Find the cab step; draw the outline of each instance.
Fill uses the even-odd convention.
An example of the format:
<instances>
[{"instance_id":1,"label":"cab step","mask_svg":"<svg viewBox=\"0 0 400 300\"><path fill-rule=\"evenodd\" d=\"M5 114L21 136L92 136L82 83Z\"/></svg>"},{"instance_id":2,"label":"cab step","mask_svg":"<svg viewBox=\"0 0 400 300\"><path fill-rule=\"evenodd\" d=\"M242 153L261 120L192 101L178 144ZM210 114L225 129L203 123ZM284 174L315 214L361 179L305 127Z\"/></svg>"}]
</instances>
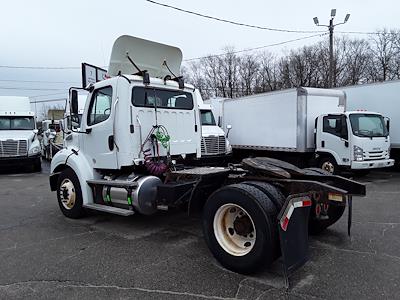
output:
<instances>
[{"instance_id":1,"label":"cab step","mask_svg":"<svg viewBox=\"0 0 400 300\"><path fill-rule=\"evenodd\" d=\"M105 212L122 216L129 216L134 214L135 212L131 210L118 208L116 207L98 204L94 203L89 203L91 204L84 204L83 207L99 211Z\"/></svg>"},{"instance_id":2,"label":"cab step","mask_svg":"<svg viewBox=\"0 0 400 300\"><path fill-rule=\"evenodd\" d=\"M116 187L129 188L136 188L137 186L137 182L135 181L114 180L108 180L100 179L98 180L87 180L87 183L90 185L99 185Z\"/></svg>"}]
</instances>

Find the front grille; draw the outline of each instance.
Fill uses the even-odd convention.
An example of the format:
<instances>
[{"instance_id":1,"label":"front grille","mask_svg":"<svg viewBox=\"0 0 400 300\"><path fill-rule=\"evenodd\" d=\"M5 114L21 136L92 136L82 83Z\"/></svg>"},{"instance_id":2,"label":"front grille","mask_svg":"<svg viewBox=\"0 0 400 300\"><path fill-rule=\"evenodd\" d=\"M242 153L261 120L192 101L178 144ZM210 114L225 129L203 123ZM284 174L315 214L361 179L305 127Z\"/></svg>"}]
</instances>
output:
<instances>
[{"instance_id":1,"label":"front grille","mask_svg":"<svg viewBox=\"0 0 400 300\"><path fill-rule=\"evenodd\" d=\"M0 141L0 157L9 157L26 156L27 154L27 140L2 140L4 141Z\"/></svg>"},{"instance_id":2,"label":"front grille","mask_svg":"<svg viewBox=\"0 0 400 300\"><path fill-rule=\"evenodd\" d=\"M365 151L364 153L363 151L363 156L364 160L368 161L369 160L376 160L385 159L388 153L387 151Z\"/></svg>"},{"instance_id":3,"label":"front grille","mask_svg":"<svg viewBox=\"0 0 400 300\"><path fill-rule=\"evenodd\" d=\"M212 155L223 154L225 153L226 145L225 136L211 136L207 137L203 137L201 143L201 151L202 155Z\"/></svg>"}]
</instances>

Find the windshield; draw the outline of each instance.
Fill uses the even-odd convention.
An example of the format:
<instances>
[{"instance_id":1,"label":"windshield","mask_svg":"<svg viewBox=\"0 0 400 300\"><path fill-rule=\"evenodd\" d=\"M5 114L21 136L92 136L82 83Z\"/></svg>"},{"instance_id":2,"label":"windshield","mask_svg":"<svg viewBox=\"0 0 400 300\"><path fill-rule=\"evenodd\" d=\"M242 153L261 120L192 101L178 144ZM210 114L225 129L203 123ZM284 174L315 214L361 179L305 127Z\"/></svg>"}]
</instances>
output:
<instances>
[{"instance_id":1,"label":"windshield","mask_svg":"<svg viewBox=\"0 0 400 300\"><path fill-rule=\"evenodd\" d=\"M367 114L350 114L350 120L352 128L353 134L357 136L364 137L378 137L387 136L388 133L383 117L379 115Z\"/></svg>"},{"instance_id":2,"label":"windshield","mask_svg":"<svg viewBox=\"0 0 400 300\"><path fill-rule=\"evenodd\" d=\"M0 130L31 130L35 129L34 117L9 117L1 116L0 119Z\"/></svg>"},{"instance_id":3,"label":"windshield","mask_svg":"<svg viewBox=\"0 0 400 300\"><path fill-rule=\"evenodd\" d=\"M211 110L201 110L201 125L215 126L216 125L214 117Z\"/></svg>"}]
</instances>

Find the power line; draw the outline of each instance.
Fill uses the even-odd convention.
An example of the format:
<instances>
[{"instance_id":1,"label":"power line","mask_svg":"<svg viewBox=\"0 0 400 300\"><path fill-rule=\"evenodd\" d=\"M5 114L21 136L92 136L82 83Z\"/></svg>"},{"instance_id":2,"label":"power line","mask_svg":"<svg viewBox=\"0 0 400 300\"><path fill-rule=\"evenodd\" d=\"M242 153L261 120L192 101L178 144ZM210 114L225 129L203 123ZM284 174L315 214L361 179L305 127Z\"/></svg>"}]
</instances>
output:
<instances>
[{"instance_id":1,"label":"power line","mask_svg":"<svg viewBox=\"0 0 400 300\"><path fill-rule=\"evenodd\" d=\"M18 66L4 65L0 65L0 68L17 69L26 69L45 70L60 70L77 69L81 69L81 67L66 67L62 66L58 67L38 66Z\"/></svg>"},{"instance_id":2,"label":"power line","mask_svg":"<svg viewBox=\"0 0 400 300\"><path fill-rule=\"evenodd\" d=\"M30 98L34 98L45 97L59 95L64 95L68 92L66 90L65 92L55 93L49 94L45 94L39 95L29 96Z\"/></svg>"},{"instance_id":3,"label":"power line","mask_svg":"<svg viewBox=\"0 0 400 300\"><path fill-rule=\"evenodd\" d=\"M281 32L294 33L310 33L323 32L321 31L315 31L293 30L274 28L248 24L230 20L220 18L211 16L196 12L180 8L162 3L151 0L144 0L147 2L157 5L176 10L182 12L190 14L209 19L217 21L231 24L239 26L247 27L251 28L264 30Z\"/></svg>"},{"instance_id":4,"label":"power line","mask_svg":"<svg viewBox=\"0 0 400 300\"><path fill-rule=\"evenodd\" d=\"M55 102L65 101L68 99L66 98L58 98L60 99L56 99L42 100L38 100L30 101L30 103L40 103Z\"/></svg>"},{"instance_id":5,"label":"power line","mask_svg":"<svg viewBox=\"0 0 400 300\"><path fill-rule=\"evenodd\" d=\"M0 85L0 89L11 90L38 90L42 91L51 90L57 91L58 90L64 90L66 89L54 88L32 88L16 87L1 87Z\"/></svg>"},{"instance_id":6,"label":"power line","mask_svg":"<svg viewBox=\"0 0 400 300\"><path fill-rule=\"evenodd\" d=\"M32 83L42 83L59 84L75 84L79 82L67 81L49 81L31 80L16 80L0 79L1 82L15 82Z\"/></svg>"},{"instance_id":7,"label":"power line","mask_svg":"<svg viewBox=\"0 0 400 300\"><path fill-rule=\"evenodd\" d=\"M315 37L321 37L326 35L329 33L324 33L322 34L318 34L294 39L276 43L263 46L235 51L227 53L218 54L199 57L183 60L187 62L190 61L198 60L203 58L212 57L217 57L224 56L228 54L234 54L252 51L258 50L266 48L285 44L293 42L307 39Z\"/></svg>"}]
</instances>

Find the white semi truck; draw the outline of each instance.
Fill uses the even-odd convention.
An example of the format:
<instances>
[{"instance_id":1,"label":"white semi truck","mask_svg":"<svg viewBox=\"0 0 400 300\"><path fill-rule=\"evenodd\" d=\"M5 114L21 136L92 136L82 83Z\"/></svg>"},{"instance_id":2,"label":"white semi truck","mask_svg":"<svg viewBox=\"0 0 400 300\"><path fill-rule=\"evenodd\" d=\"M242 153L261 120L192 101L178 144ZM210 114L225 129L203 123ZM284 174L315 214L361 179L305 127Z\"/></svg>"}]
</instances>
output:
<instances>
[{"instance_id":1,"label":"white semi truck","mask_svg":"<svg viewBox=\"0 0 400 300\"><path fill-rule=\"evenodd\" d=\"M37 136L38 132L35 121L35 115L31 108L29 97L5 96L0 96L0 164L4 166L14 165L18 165L31 168L35 171L41 171L41 152L40 143Z\"/></svg>"},{"instance_id":2,"label":"white semi truck","mask_svg":"<svg viewBox=\"0 0 400 300\"><path fill-rule=\"evenodd\" d=\"M56 193L60 209L65 216L71 218L81 218L88 209L126 216L137 214L151 215L160 211L184 206L190 214L196 208L203 208L203 225L205 240L211 252L225 267L238 272L251 272L271 263L282 253L286 276L306 262L308 255L308 224L311 231L320 231L336 222L342 215L347 204L349 208L349 229L350 231L352 195L365 195L365 186L354 181L326 174L321 170L303 170L281 161L262 158L245 160L241 163L227 167L191 167L188 163L192 157L201 158L201 135L199 115L201 98L192 85L184 83L183 78L179 76L182 54L178 48L128 36L122 36L114 43L108 73L111 78L86 86L89 93L79 126L74 127L69 121L69 132L65 136L65 147L54 156L51 164L50 187ZM70 118L77 120L79 115L77 90L71 89Z\"/></svg>"},{"instance_id":3,"label":"white semi truck","mask_svg":"<svg viewBox=\"0 0 400 300\"><path fill-rule=\"evenodd\" d=\"M344 91L312 88L299 88L267 93L234 99L220 99L212 100L216 113L220 114L222 125L226 129L231 144L235 152L243 156L254 155L274 157L289 161L303 167L315 165L331 173L335 173L344 169L362 171L393 166L394 160L389 158L390 137L384 118L380 113L370 112L346 111L346 97Z\"/></svg>"},{"instance_id":4,"label":"white semi truck","mask_svg":"<svg viewBox=\"0 0 400 300\"><path fill-rule=\"evenodd\" d=\"M225 133L217 124L213 113L210 104L200 103L199 106L200 117L201 127L201 158L204 159L210 158L217 159L221 157L225 157L232 153L232 149L230 145L229 140L226 138ZM201 99L201 97L198 98Z\"/></svg>"},{"instance_id":5,"label":"white semi truck","mask_svg":"<svg viewBox=\"0 0 400 300\"><path fill-rule=\"evenodd\" d=\"M397 166L400 161L400 80L390 81L377 83L358 85L339 88L345 92L347 97L347 107L352 110L357 110L362 114L363 111L376 111L389 118L391 151L390 152L391 158L395 159ZM376 133L373 129L369 129L369 131L363 134L375 137Z\"/></svg>"}]
</instances>

